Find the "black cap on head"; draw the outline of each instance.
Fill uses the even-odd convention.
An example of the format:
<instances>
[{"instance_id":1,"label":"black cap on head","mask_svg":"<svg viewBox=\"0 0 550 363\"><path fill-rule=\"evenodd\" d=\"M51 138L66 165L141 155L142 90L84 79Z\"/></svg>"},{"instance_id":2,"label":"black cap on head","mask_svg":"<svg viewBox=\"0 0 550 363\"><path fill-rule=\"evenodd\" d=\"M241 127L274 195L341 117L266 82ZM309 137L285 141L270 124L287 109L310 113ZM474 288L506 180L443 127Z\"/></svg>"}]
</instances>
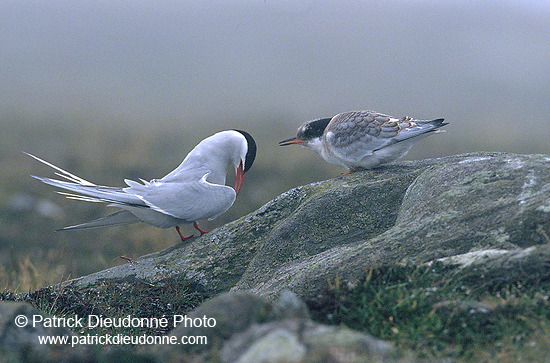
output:
<instances>
[{"instance_id":1,"label":"black cap on head","mask_svg":"<svg viewBox=\"0 0 550 363\"><path fill-rule=\"evenodd\" d=\"M299 129L297 136L298 138L303 139L309 140L310 139L314 139L322 136L328 124L332 118L323 118L309 122Z\"/></svg>"},{"instance_id":2,"label":"black cap on head","mask_svg":"<svg viewBox=\"0 0 550 363\"><path fill-rule=\"evenodd\" d=\"M251 167L255 159L257 147L254 139L250 134L245 131L234 129L234 131L236 131L242 134L245 138L246 139L248 148L247 153L245 157L245 162L243 166L243 171L246 173Z\"/></svg>"}]
</instances>

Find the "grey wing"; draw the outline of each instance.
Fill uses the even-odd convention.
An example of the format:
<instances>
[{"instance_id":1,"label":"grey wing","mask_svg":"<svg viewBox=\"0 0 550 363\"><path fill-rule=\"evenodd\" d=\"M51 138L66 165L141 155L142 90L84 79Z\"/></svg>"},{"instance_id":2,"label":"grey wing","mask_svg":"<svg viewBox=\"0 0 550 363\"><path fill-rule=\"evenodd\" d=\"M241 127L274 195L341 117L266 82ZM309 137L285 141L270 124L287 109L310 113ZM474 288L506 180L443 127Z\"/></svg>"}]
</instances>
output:
<instances>
[{"instance_id":1,"label":"grey wing","mask_svg":"<svg viewBox=\"0 0 550 363\"><path fill-rule=\"evenodd\" d=\"M142 184L129 180L125 180L129 187L124 189L126 193L129 193L137 196L150 207L155 210L173 217L191 222L206 219L214 219L228 209L233 203L236 197L235 191L229 186L213 184L206 181L207 174L198 180L174 182L170 181L156 180Z\"/></svg>"},{"instance_id":2,"label":"grey wing","mask_svg":"<svg viewBox=\"0 0 550 363\"><path fill-rule=\"evenodd\" d=\"M358 153L365 155L365 153L372 152L385 146L390 142L390 140L398 135L401 126L399 120L391 116L367 110L365 111L355 111L343 113L335 116L328 125L325 134L325 142L332 152L349 158Z\"/></svg>"},{"instance_id":3,"label":"grey wing","mask_svg":"<svg viewBox=\"0 0 550 363\"><path fill-rule=\"evenodd\" d=\"M429 121L425 120L417 120L410 117L403 117L399 119L388 115L366 110L367 111L355 111L343 113L335 116L328 125L325 135L326 143L333 153L344 155L349 158L358 153L364 155L369 152L372 153L382 148L414 137L428 132L435 131L439 127L446 125L442 119L433 120Z\"/></svg>"}]
</instances>

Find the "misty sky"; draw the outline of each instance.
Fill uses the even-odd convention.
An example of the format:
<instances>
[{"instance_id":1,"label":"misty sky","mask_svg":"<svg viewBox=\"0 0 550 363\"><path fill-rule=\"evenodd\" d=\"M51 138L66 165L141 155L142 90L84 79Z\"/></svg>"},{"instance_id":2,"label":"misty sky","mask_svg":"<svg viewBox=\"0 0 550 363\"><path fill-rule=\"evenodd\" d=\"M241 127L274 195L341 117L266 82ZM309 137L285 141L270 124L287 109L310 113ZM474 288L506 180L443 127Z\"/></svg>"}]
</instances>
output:
<instances>
[{"instance_id":1,"label":"misty sky","mask_svg":"<svg viewBox=\"0 0 550 363\"><path fill-rule=\"evenodd\" d=\"M370 109L398 116L408 115L423 118L446 117L454 140L467 137L500 139L512 144L509 150L517 152L523 147L530 152L550 152L547 141L550 137L550 1L527 0L523 1L395 1L232 0L204 1L36 1L0 0L0 118L15 115L38 122L46 115L66 120L82 120L163 127L235 127L243 124L253 131L266 126L279 128L277 135L291 136L303 121L356 109Z\"/></svg>"}]
</instances>

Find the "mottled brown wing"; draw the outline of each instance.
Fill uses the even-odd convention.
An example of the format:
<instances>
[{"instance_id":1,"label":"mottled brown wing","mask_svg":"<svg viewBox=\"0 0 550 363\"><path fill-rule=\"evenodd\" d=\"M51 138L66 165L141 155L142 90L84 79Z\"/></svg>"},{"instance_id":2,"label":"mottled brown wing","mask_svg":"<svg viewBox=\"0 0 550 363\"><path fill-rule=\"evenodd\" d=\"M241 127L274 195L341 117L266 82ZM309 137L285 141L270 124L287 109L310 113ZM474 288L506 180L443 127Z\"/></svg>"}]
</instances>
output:
<instances>
[{"instance_id":1,"label":"mottled brown wing","mask_svg":"<svg viewBox=\"0 0 550 363\"><path fill-rule=\"evenodd\" d=\"M390 140L398 135L401 129L411 127L413 123L411 118L406 118L398 119L391 116L367 110L368 111L355 111L343 113L335 116L331 121L327 127L327 138L330 145L336 148L347 148L354 144L360 143L362 147L369 145L371 150L375 150L385 146Z\"/></svg>"}]
</instances>

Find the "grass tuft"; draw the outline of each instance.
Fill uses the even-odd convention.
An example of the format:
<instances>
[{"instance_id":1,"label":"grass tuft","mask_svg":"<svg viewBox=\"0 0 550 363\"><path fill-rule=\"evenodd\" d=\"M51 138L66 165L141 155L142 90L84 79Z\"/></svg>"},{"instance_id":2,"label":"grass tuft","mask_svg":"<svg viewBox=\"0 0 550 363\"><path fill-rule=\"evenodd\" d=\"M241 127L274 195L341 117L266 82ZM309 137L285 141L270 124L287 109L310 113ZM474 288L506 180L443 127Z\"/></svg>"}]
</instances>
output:
<instances>
[{"instance_id":1,"label":"grass tuft","mask_svg":"<svg viewBox=\"0 0 550 363\"><path fill-rule=\"evenodd\" d=\"M463 360L486 361L530 357L534 361L544 361L550 344L550 304L549 300L550 280L542 281L538 285L515 281L503 284L499 281L494 287L486 286L485 290L478 290L469 275L468 284L451 267L440 264L429 266L394 266L369 269L361 281L354 283L334 280L326 291L315 300L308 302L314 319L324 323L346 326L395 343L405 350L411 349L422 358L451 358Z\"/></svg>"}]
</instances>

